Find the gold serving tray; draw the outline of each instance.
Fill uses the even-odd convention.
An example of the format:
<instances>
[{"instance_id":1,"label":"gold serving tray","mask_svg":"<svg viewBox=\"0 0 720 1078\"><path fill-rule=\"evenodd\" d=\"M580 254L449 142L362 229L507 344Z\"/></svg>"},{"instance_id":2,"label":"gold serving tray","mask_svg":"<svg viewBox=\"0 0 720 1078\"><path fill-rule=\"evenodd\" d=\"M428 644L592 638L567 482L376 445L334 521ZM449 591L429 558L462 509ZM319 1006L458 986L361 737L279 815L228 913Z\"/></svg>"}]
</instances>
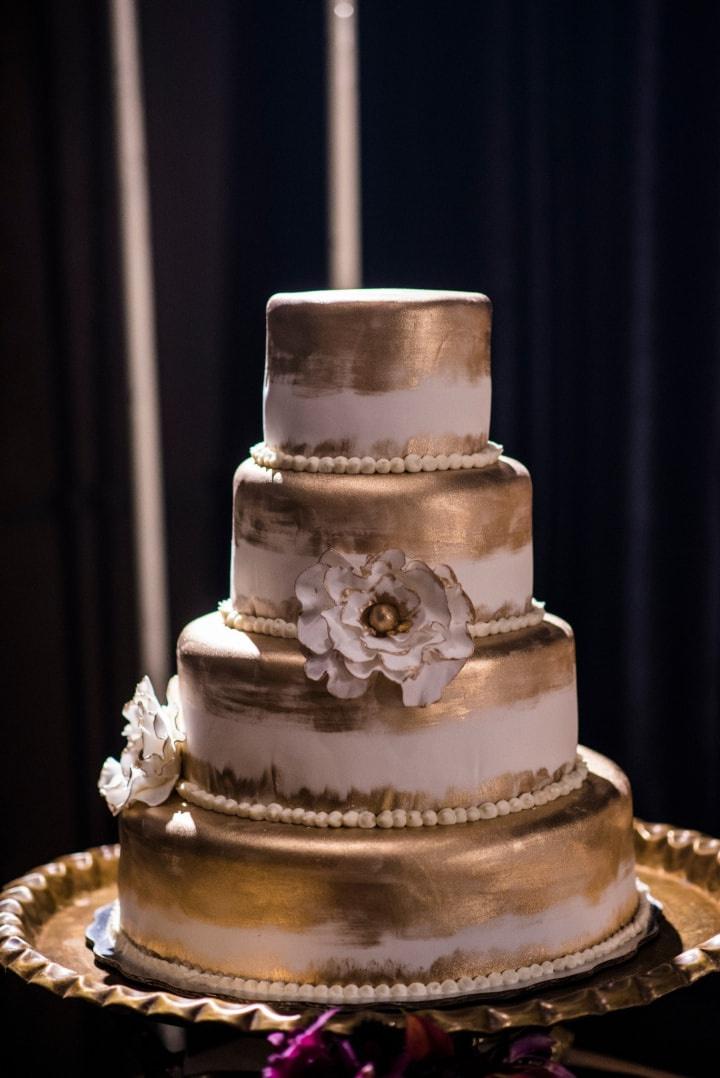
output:
<instances>
[{"instance_id":1,"label":"gold serving tray","mask_svg":"<svg viewBox=\"0 0 720 1078\"><path fill-rule=\"evenodd\" d=\"M541 985L509 999L453 1001L419 1008L446 1030L490 1033L514 1027L543 1026L651 1002L720 968L720 840L670 826L635 821L638 874L664 908L657 935L630 958L617 965L605 967L580 980ZM79 998L104 1006L121 1006L164 1021L223 1022L244 1031L289 1030L304 1024L322 1008L301 1004L237 1003L211 997L189 997L172 991L136 987L116 973L98 967L84 937L97 909L115 900L118 846L105 846L59 858L8 884L0 894L0 963L26 980L67 998ZM355 1007L338 1012L327 1028L346 1032L368 1017L390 1024L402 1024L404 1009L397 1006L371 1009Z\"/></svg>"}]
</instances>

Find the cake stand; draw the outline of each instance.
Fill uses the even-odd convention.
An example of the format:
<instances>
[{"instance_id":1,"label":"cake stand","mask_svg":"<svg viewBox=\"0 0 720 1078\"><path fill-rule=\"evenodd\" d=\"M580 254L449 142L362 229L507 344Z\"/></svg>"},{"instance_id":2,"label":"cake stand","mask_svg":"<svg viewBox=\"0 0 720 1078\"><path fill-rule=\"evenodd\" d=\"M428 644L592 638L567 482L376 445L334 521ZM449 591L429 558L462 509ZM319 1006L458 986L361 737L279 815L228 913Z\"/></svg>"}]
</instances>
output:
<instances>
[{"instance_id":1,"label":"cake stand","mask_svg":"<svg viewBox=\"0 0 720 1078\"><path fill-rule=\"evenodd\" d=\"M539 986L496 999L464 997L441 1005L348 1007L336 1013L327 1030L347 1033L367 1019L400 1026L409 1010L428 1015L447 1032L495 1033L512 1028L555 1025L565 1021L649 1003L720 968L720 840L693 831L635 821L635 834L638 875L663 907L658 933L631 957L583 978ZM116 972L98 967L86 942L86 930L97 909L115 899L118 846L104 846L59 858L8 884L0 894L0 963L25 980L65 998L79 998L104 1007L120 1007L167 1022L221 1022L246 1032L292 1030L304 1026L323 1009L315 1005L231 1001L210 997L194 997L163 989L133 985Z\"/></svg>"}]
</instances>

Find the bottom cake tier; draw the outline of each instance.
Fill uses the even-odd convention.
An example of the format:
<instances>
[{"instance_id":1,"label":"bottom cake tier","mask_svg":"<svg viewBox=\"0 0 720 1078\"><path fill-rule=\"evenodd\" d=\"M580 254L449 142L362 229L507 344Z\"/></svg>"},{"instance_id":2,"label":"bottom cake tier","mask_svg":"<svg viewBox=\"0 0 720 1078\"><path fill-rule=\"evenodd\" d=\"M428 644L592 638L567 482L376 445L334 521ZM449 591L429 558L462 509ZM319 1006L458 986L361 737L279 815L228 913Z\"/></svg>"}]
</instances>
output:
<instances>
[{"instance_id":1,"label":"bottom cake tier","mask_svg":"<svg viewBox=\"0 0 720 1078\"><path fill-rule=\"evenodd\" d=\"M445 996L512 987L590 968L627 951L648 928L648 901L638 896L634 866L631 793L626 777L610 760L583 749L590 770L583 786L550 804L474 823L398 830L322 829L220 815L174 798L156 808L136 805L122 813L118 924L114 955L127 973L187 990L242 997L296 998L344 1002Z\"/></svg>"}]
</instances>

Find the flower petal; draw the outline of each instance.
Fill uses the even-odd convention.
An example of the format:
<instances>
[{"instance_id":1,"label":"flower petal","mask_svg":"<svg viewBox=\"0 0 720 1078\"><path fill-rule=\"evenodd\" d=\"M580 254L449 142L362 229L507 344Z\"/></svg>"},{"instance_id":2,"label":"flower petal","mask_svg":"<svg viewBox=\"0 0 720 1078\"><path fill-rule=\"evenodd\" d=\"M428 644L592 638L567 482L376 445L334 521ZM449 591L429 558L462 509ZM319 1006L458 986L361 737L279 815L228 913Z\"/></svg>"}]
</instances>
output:
<instances>
[{"instance_id":1,"label":"flower petal","mask_svg":"<svg viewBox=\"0 0 720 1078\"><path fill-rule=\"evenodd\" d=\"M451 618L451 623L467 623L473 620L474 616L474 608L469 598L460 585L456 583L446 587L446 596Z\"/></svg>"},{"instance_id":2,"label":"flower petal","mask_svg":"<svg viewBox=\"0 0 720 1078\"><path fill-rule=\"evenodd\" d=\"M342 608L335 607L325 611L323 616L326 622L331 640L334 647L342 656L360 662L367 661L369 656L364 642L374 639L369 632L365 633L358 628L344 624L342 620Z\"/></svg>"},{"instance_id":3,"label":"flower petal","mask_svg":"<svg viewBox=\"0 0 720 1078\"><path fill-rule=\"evenodd\" d=\"M315 653L322 654L330 648L332 643L329 634L327 624L323 615L324 611L319 613L302 613L298 619L297 626L298 639L301 643Z\"/></svg>"},{"instance_id":4,"label":"flower petal","mask_svg":"<svg viewBox=\"0 0 720 1078\"><path fill-rule=\"evenodd\" d=\"M141 771L133 776L130 798L130 803L140 801L150 806L156 806L165 802L172 792L179 777L179 768L175 773L159 782L155 781Z\"/></svg>"},{"instance_id":5,"label":"flower petal","mask_svg":"<svg viewBox=\"0 0 720 1078\"><path fill-rule=\"evenodd\" d=\"M402 684L403 703L407 706L425 707L439 700L446 685L457 675L464 664L464 660L439 660L434 662L427 662L422 665L415 676L404 680Z\"/></svg>"},{"instance_id":6,"label":"flower petal","mask_svg":"<svg viewBox=\"0 0 720 1078\"><path fill-rule=\"evenodd\" d=\"M318 681L328 673L329 664L334 661L332 657L332 650L321 655L307 657L305 664L305 673L307 677L314 681Z\"/></svg>"},{"instance_id":7,"label":"flower petal","mask_svg":"<svg viewBox=\"0 0 720 1078\"><path fill-rule=\"evenodd\" d=\"M331 695L341 698L350 698L364 694L366 683L353 678L348 672L342 659L333 651L329 651L324 655L311 657L306 660L305 669L306 676L315 681L321 680L323 676L328 675L327 688Z\"/></svg>"},{"instance_id":8,"label":"flower petal","mask_svg":"<svg viewBox=\"0 0 720 1078\"><path fill-rule=\"evenodd\" d=\"M347 597L341 609L341 618L344 624L354 627L363 632L367 632L367 628L363 623L361 619L362 614L369 604L369 597L365 592L354 590Z\"/></svg>"},{"instance_id":9,"label":"flower petal","mask_svg":"<svg viewBox=\"0 0 720 1078\"><path fill-rule=\"evenodd\" d=\"M421 563L413 562L411 568L404 573L403 577L408 586L417 593L420 601L420 608L426 621L437 622L446 628L450 623L450 614L444 586L427 567L423 567Z\"/></svg>"},{"instance_id":10,"label":"flower petal","mask_svg":"<svg viewBox=\"0 0 720 1078\"><path fill-rule=\"evenodd\" d=\"M375 659L368 662L354 662L351 660L345 660L345 666L348 672L357 678L366 679L373 673L378 670L383 670L383 666L379 660Z\"/></svg>"},{"instance_id":11,"label":"flower petal","mask_svg":"<svg viewBox=\"0 0 720 1078\"><path fill-rule=\"evenodd\" d=\"M376 556L373 560L373 562L381 565L385 565L390 572L397 573L402 569L406 562L406 556L402 550L396 548L392 548Z\"/></svg>"},{"instance_id":12,"label":"flower petal","mask_svg":"<svg viewBox=\"0 0 720 1078\"><path fill-rule=\"evenodd\" d=\"M413 672L421 667L422 661L422 649L415 649L410 653L401 653L383 652L376 657L382 671L395 671L399 673L403 673L405 677L411 676Z\"/></svg>"},{"instance_id":13,"label":"flower petal","mask_svg":"<svg viewBox=\"0 0 720 1078\"><path fill-rule=\"evenodd\" d=\"M416 591L406 586L404 575L395 579L391 592L391 597L401 609L405 609L410 614L417 610L420 604L420 598Z\"/></svg>"},{"instance_id":14,"label":"flower petal","mask_svg":"<svg viewBox=\"0 0 720 1078\"><path fill-rule=\"evenodd\" d=\"M98 783L100 791L115 815L125 806L139 799L154 805L165 800L174 787L180 774L180 745L185 739L180 713L177 676L169 682L167 692L168 704L160 705L147 675L137 685L132 699L123 707L123 714L127 720L124 730L126 744L119 761L109 758L105 762Z\"/></svg>"},{"instance_id":15,"label":"flower petal","mask_svg":"<svg viewBox=\"0 0 720 1078\"><path fill-rule=\"evenodd\" d=\"M443 658L453 659L458 658L467 659L473 654L474 648L474 644L472 638L467 630L467 627L463 625L449 631L441 646L436 646L435 651ZM432 655L428 655L428 660L432 662Z\"/></svg>"},{"instance_id":16,"label":"flower petal","mask_svg":"<svg viewBox=\"0 0 720 1078\"><path fill-rule=\"evenodd\" d=\"M328 672L327 688L331 695L343 699L357 698L365 693L368 684L366 680L353 676L347 669L344 663L339 663Z\"/></svg>"},{"instance_id":17,"label":"flower petal","mask_svg":"<svg viewBox=\"0 0 720 1078\"><path fill-rule=\"evenodd\" d=\"M295 584L295 592L304 614L319 614L330 602L325 591L324 582L326 567L320 563L316 563L305 570L297 577Z\"/></svg>"},{"instance_id":18,"label":"flower petal","mask_svg":"<svg viewBox=\"0 0 720 1078\"><path fill-rule=\"evenodd\" d=\"M328 601L328 605L338 605L343 602L348 591L355 588L362 582L349 566L339 566L327 569L324 579L324 586Z\"/></svg>"},{"instance_id":19,"label":"flower petal","mask_svg":"<svg viewBox=\"0 0 720 1078\"><path fill-rule=\"evenodd\" d=\"M113 815L117 815L127 802L130 794L130 776L124 774L121 763L113 757L108 757L103 764L98 781L98 788Z\"/></svg>"}]
</instances>

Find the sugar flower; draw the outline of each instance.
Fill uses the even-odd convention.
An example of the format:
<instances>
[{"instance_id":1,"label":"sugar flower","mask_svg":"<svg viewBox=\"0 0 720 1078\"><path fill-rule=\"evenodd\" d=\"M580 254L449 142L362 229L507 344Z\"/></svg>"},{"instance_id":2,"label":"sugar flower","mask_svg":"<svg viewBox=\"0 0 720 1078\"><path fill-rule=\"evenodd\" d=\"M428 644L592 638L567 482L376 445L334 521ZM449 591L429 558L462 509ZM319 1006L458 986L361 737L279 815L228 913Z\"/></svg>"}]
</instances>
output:
<instances>
[{"instance_id":1,"label":"sugar flower","mask_svg":"<svg viewBox=\"0 0 720 1078\"><path fill-rule=\"evenodd\" d=\"M343 555L331 549L297 578L296 592L301 608L298 624L298 639L312 653L305 666L307 676L316 681L327 675L327 689L332 695L345 699L358 697L366 691L369 677L377 672L400 685L405 706L425 706L438 701L446 685L457 675L474 648L467 626L473 615L470 601L449 566L430 567L418 559L408 559L402 551L393 549L371 556Z\"/></svg>"},{"instance_id":2,"label":"sugar flower","mask_svg":"<svg viewBox=\"0 0 720 1078\"><path fill-rule=\"evenodd\" d=\"M150 680L146 675L137 685L133 699L126 704L122 713L127 721L123 731L127 742L119 761L111 757L107 758L99 776L98 787L114 816L124 807L138 800L150 805L157 805L165 801L172 791L180 775L180 747L185 738L181 717L177 677L171 678L167 688L167 702L164 706L159 703Z\"/></svg>"}]
</instances>

